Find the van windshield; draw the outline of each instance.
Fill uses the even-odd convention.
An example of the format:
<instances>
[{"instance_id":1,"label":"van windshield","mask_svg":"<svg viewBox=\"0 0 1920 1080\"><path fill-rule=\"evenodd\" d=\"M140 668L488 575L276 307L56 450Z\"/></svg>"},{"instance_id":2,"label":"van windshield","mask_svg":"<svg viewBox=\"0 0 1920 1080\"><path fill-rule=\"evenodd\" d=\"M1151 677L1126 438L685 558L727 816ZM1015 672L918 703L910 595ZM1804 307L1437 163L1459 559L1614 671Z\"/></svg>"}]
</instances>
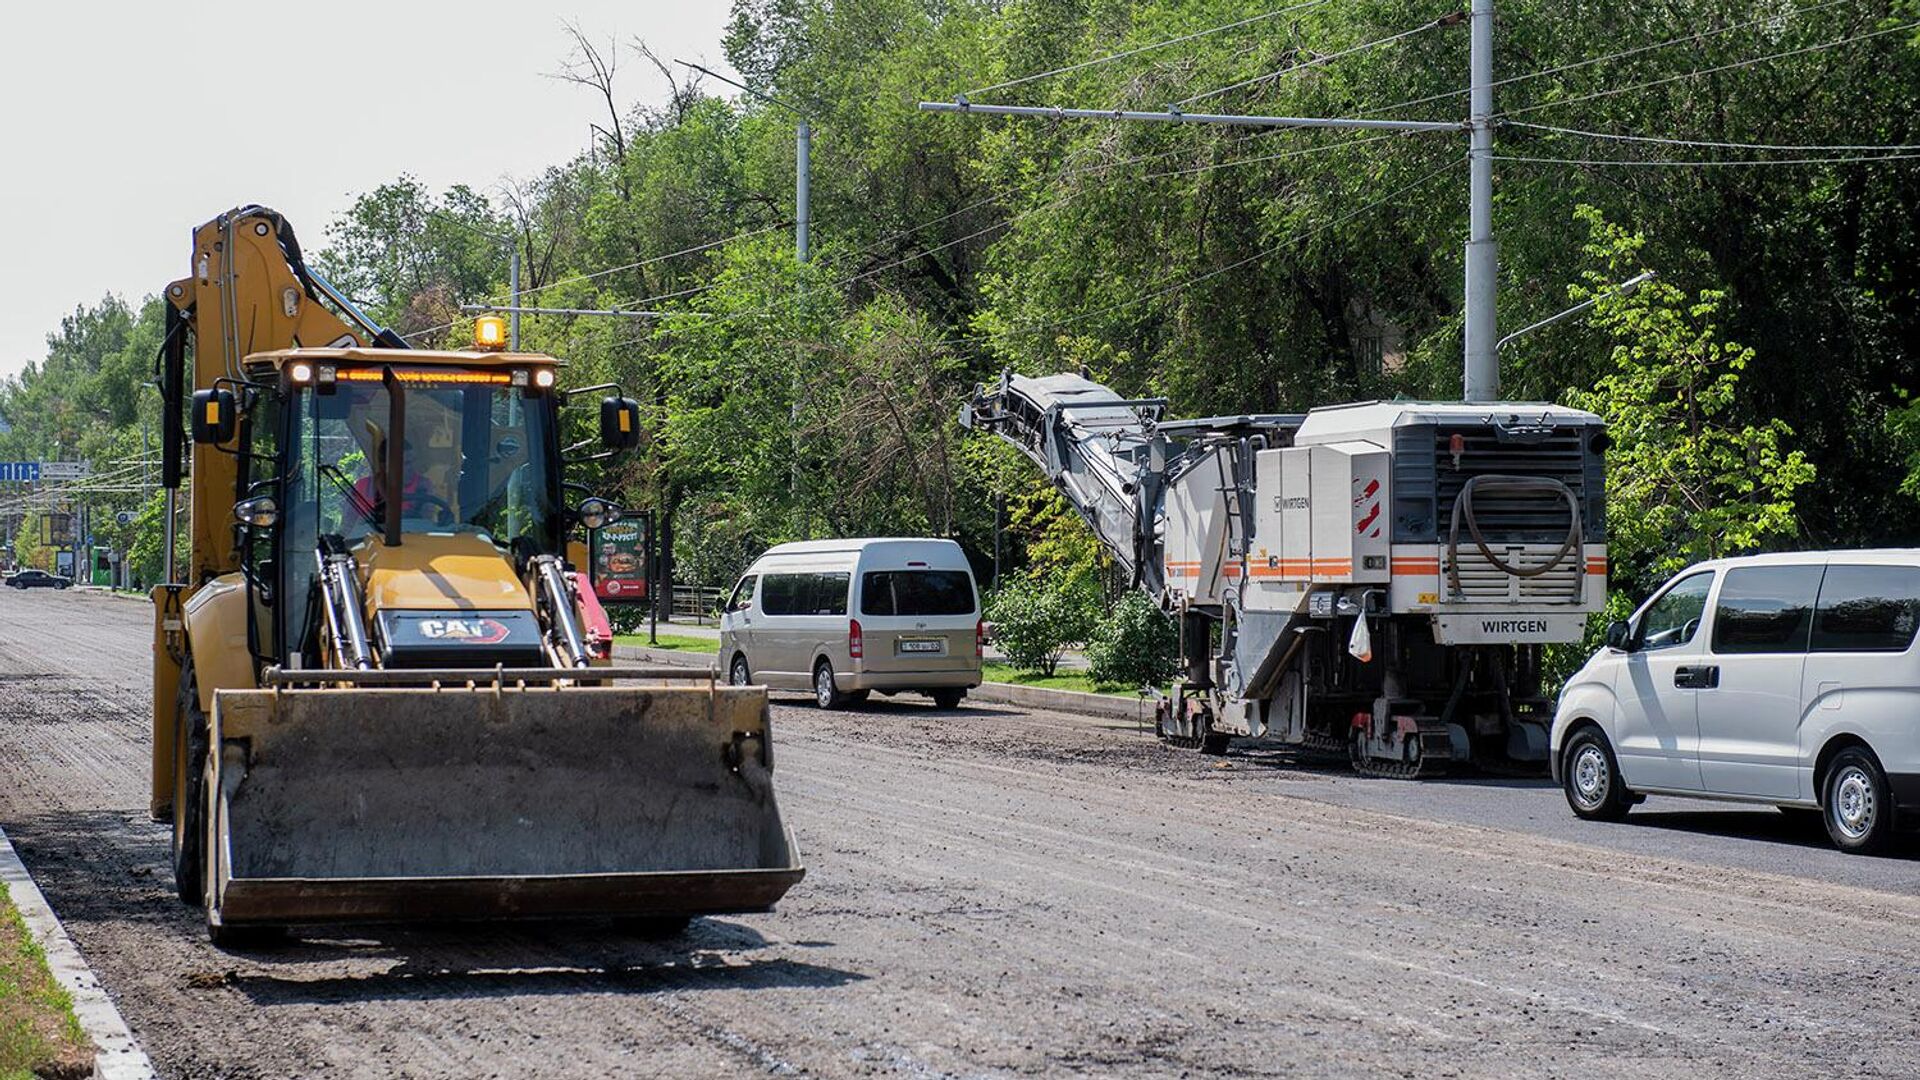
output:
<instances>
[{"instance_id":1,"label":"van windshield","mask_svg":"<svg viewBox=\"0 0 1920 1080\"><path fill-rule=\"evenodd\" d=\"M903 570L865 573L862 580L861 614L873 616L936 616L973 614L977 608L971 577L967 572L958 570Z\"/></svg>"}]
</instances>

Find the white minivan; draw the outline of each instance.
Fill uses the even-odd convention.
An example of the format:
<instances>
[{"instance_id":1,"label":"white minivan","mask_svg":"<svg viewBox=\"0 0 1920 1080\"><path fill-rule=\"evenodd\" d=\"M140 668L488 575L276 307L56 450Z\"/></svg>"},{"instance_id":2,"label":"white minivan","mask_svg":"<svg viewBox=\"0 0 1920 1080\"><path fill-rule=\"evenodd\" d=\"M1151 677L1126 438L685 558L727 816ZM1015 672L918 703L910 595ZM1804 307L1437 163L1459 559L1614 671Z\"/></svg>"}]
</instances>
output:
<instances>
[{"instance_id":1,"label":"white minivan","mask_svg":"<svg viewBox=\"0 0 1920 1080\"><path fill-rule=\"evenodd\" d=\"M863 701L872 693L926 692L940 708L956 708L968 690L981 684L984 637L977 590L968 561L957 542L938 539L865 538L780 544L764 553L738 582L722 612L719 659L732 684L812 691L821 708L837 708Z\"/></svg>"},{"instance_id":2,"label":"white minivan","mask_svg":"<svg viewBox=\"0 0 1920 1080\"><path fill-rule=\"evenodd\" d=\"M1564 686L1551 736L1551 762L1572 809L1583 818L1617 819L1647 794L1682 795L1773 804L1791 810L1819 811L1834 845L1853 853L1885 849L1895 829L1920 829L1920 655L1913 646L1920 621L1920 550L1872 550L1765 555L1700 562L1671 579L1626 622L1608 627L1607 644Z\"/></svg>"}]
</instances>

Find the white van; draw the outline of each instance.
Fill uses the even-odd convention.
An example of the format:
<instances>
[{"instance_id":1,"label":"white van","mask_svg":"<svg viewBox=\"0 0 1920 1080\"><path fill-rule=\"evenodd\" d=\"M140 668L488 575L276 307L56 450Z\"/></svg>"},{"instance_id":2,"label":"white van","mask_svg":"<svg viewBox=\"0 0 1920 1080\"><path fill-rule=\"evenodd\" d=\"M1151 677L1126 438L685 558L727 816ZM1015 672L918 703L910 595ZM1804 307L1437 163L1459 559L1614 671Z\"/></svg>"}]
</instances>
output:
<instances>
[{"instance_id":1,"label":"white van","mask_svg":"<svg viewBox=\"0 0 1920 1080\"><path fill-rule=\"evenodd\" d=\"M864 701L870 693L924 692L941 708L952 709L982 680L983 631L976 585L962 549L952 540L868 538L781 544L764 553L735 586L722 615L719 661L733 683L812 691L821 708L838 708Z\"/></svg>"},{"instance_id":2,"label":"white van","mask_svg":"<svg viewBox=\"0 0 1920 1080\"><path fill-rule=\"evenodd\" d=\"M1610 625L1606 645L1564 686L1550 740L1553 769L1573 810L1583 818L1617 819L1647 794L1682 795L1765 803L1820 812L1833 844L1850 853L1885 849L1895 829L1920 829L1920 656L1913 647L1920 622L1920 549L1777 554L1701 562L1673 578L1626 622Z\"/></svg>"}]
</instances>

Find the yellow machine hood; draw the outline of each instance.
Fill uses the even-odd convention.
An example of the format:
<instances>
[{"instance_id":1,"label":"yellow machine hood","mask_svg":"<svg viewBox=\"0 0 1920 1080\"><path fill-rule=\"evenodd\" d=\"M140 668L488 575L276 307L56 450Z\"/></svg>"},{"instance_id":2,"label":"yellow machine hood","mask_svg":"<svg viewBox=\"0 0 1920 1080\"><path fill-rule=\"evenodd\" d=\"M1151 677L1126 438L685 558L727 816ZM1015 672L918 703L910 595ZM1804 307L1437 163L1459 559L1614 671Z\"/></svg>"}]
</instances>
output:
<instances>
[{"instance_id":1,"label":"yellow machine hood","mask_svg":"<svg viewBox=\"0 0 1920 1080\"><path fill-rule=\"evenodd\" d=\"M470 611L533 610L534 604L523 582L516 577L510 559L485 537L470 533L415 533L406 535L401 545L391 548L372 536L354 549L370 614L390 610L440 611Z\"/></svg>"}]
</instances>

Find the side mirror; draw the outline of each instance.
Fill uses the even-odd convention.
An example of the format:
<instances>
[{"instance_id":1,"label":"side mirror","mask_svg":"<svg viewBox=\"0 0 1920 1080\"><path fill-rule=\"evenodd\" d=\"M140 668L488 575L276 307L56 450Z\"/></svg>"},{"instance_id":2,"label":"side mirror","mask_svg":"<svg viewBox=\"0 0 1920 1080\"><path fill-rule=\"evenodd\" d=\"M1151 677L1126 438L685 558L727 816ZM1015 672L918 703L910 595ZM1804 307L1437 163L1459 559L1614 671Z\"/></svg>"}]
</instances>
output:
<instances>
[{"instance_id":1,"label":"side mirror","mask_svg":"<svg viewBox=\"0 0 1920 1080\"><path fill-rule=\"evenodd\" d=\"M622 519L622 510L607 500L597 497L591 497L582 501L576 509L575 514L581 525L590 530L596 530Z\"/></svg>"},{"instance_id":2,"label":"side mirror","mask_svg":"<svg viewBox=\"0 0 1920 1080\"><path fill-rule=\"evenodd\" d=\"M1605 643L1608 648L1624 651L1629 651L1630 628L1628 623L1623 621L1613 621L1607 626L1605 636Z\"/></svg>"},{"instance_id":3,"label":"side mirror","mask_svg":"<svg viewBox=\"0 0 1920 1080\"><path fill-rule=\"evenodd\" d=\"M640 434L640 420L639 405L635 400L625 397L611 396L601 400L600 425L601 441L606 448L614 450L630 449L638 445Z\"/></svg>"},{"instance_id":4,"label":"side mirror","mask_svg":"<svg viewBox=\"0 0 1920 1080\"><path fill-rule=\"evenodd\" d=\"M234 507L234 515L237 521L245 525L256 528L270 528L277 524L279 512L276 499L269 495L261 495L236 503Z\"/></svg>"},{"instance_id":5,"label":"side mirror","mask_svg":"<svg viewBox=\"0 0 1920 1080\"><path fill-rule=\"evenodd\" d=\"M192 439L197 444L223 444L232 441L237 428L238 408L235 396L231 390L224 388L213 388L195 391L192 400Z\"/></svg>"}]
</instances>

